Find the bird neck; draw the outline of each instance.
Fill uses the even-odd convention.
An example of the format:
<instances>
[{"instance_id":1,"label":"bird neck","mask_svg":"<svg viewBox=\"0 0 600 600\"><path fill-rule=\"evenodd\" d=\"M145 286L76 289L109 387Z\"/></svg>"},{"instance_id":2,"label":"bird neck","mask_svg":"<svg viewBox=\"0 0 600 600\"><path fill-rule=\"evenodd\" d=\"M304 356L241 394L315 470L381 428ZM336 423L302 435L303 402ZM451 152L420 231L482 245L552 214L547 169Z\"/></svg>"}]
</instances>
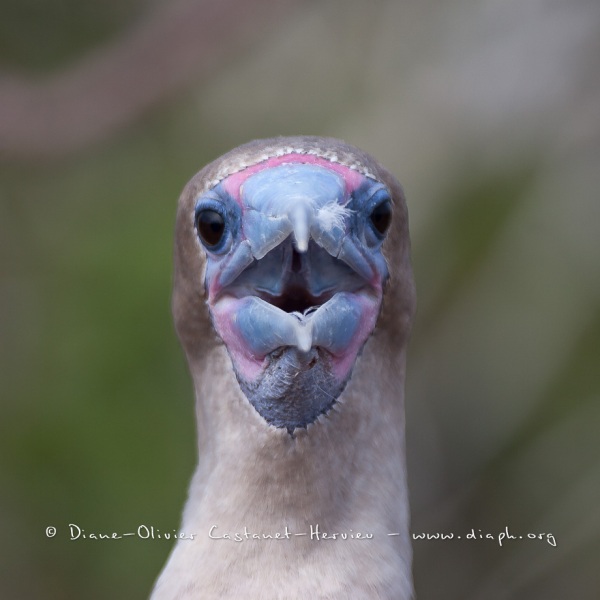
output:
<instances>
[{"instance_id":1,"label":"bird neck","mask_svg":"<svg viewBox=\"0 0 600 600\"><path fill-rule=\"evenodd\" d=\"M180 534L186 536L178 541L154 589L152 600L200 597L210 599L226 597L267 598L387 598L397 600L410 600L413 596L404 443L404 408L403 403L404 351L376 355L370 339L356 365L354 375L333 409L314 423L291 434L267 424L244 397L234 377L226 351L222 348L205 355L200 367L192 368L197 398L199 462L190 487Z\"/></svg>"},{"instance_id":2,"label":"bird neck","mask_svg":"<svg viewBox=\"0 0 600 600\"><path fill-rule=\"evenodd\" d=\"M193 480L185 518L195 522L209 520L224 527L282 530L286 525L303 531L317 524L331 531L351 530L407 539L409 522L404 443L404 404L403 400L404 352L382 360L370 352L368 343L348 386L332 410L305 429L297 429L292 436L285 430L267 425L242 394L232 372L228 356L222 348L215 350L201 368L194 371L197 400L199 463Z\"/></svg>"}]
</instances>

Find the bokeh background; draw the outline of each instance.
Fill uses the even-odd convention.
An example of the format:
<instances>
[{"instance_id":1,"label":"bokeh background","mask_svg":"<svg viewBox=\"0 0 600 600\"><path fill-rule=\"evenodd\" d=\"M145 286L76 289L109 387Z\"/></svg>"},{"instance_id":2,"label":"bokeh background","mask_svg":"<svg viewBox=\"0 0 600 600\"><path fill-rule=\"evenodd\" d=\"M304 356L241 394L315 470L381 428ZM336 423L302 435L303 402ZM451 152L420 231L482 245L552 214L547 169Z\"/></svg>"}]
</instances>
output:
<instances>
[{"instance_id":1,"label":"bokeh background","mask_svg":"<svg viewBox=\"0 0 600 600\"><path fill-rule=\"evenodd\" d=\"M165 540L69 541L67 525L73 522L89 532L133 531L142 523L165 532L177 528L196 454L192 389L170 319L171 251L176 199L185 182L207 162L236 145L257 137L302 133L340 137L374 154L402 180L408 197L419 308L410 352L407 396L408 454L414 532L463 534L553 534L556 547L543 540L414 541L415 586L421 600L590 600L600 598L600 8L596 0L371 0L172 0L0 0L0 598L11 599L145 598L171 547ZM45 535L48 525L58 528L54 539Z\"/></svg>"}]
</instances>

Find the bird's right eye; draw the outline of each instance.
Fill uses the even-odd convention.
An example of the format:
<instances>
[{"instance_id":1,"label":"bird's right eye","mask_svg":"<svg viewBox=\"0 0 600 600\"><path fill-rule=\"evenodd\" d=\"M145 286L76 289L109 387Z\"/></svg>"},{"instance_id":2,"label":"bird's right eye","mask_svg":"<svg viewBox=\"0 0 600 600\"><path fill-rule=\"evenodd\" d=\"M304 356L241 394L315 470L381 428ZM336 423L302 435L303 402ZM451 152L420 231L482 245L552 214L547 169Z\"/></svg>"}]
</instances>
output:
<instances>
[{"instance_id":1,"label":"bird's right eye","mask_svg":"<svg viewBox=\"0 0 600 600\"><path fill-rule=\"evenodd\" d=\"M199 210L196 216L196 228L199 236L207 248L215 248L221 241L225 231L225 221L223 216L217 211L210 209Z\"/></svg>"},{"instance_id":2,"label":"bird's right eye","mask_svg":"<svg viewBox=\"0 0 600 600\"><path fill-rule=\"evenodd\" d=\"M390 200L385 200L376 206L372 211L369 217L372 224L379 233L380 235L384 235L387 231L390 225L392 217L392 209Z\"/></svg>"}]
</instances>

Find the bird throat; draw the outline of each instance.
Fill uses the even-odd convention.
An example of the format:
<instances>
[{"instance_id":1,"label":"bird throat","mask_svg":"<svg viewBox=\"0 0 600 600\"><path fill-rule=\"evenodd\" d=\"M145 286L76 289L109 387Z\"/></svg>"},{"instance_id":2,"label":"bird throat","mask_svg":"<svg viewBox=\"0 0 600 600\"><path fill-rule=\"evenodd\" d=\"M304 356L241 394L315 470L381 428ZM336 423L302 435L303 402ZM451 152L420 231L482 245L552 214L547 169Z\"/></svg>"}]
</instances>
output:
<instances>
[{"instance_id":1,"label":"bird throat","mask_svg":"<svg viewBox=\"0 0 600 600\"><path fill-rule=\"evenodd\" d=\"M238 376L238 381L243 392L249 401L266 422L276 427L286 428L291 435L296 428L304 428L329 411L343 390L346 382L340 383L332 376L330 360L327 352L319 348L313 348L304 353L293 347L284 347L268 355L268 364L261 377L257 380L249 382Z\"/></svg>"}]
</instances>

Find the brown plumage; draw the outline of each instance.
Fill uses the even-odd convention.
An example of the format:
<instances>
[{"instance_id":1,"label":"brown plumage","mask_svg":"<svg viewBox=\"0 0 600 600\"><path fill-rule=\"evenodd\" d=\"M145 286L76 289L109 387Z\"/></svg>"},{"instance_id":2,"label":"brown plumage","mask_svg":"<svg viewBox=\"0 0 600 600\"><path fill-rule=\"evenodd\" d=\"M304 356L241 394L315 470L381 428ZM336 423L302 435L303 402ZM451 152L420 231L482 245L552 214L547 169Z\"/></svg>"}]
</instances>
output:
<instances>
[{"instance_id":1,"label":"brown plumage","mask_svg":"<svg viewBox=\"0 0 600 600\"><path fill-rule=\"evenodd\" d=\"M408 216L404 197L398 181L371 156L338 140L313 137L296 137L254 141L230 152L202 169L186 186L179 201L176 230L173 311L177 331L185 351L195 387L199 451L199 462L192 481L180 531L195 538L178 542L153 590L152 600L203 598L359 599L385 598L403 600L412 598L411 555L405 459L404 412L405 355L415 304L415 293L409 254ZM349 168L385 185L391 196L394 216L382 248L389 274L376 327L364 345L343 392L326 412L304 426L290 430L269 424L250 403L240 388L228 350L214 329L205 288L206 255L193 223L196 200L229 176L279 155L302 155ZM322 534L338 534L336 539L322 539ZM357 539L358 533L371 539Z\"/></svg>"}]
</instances>

